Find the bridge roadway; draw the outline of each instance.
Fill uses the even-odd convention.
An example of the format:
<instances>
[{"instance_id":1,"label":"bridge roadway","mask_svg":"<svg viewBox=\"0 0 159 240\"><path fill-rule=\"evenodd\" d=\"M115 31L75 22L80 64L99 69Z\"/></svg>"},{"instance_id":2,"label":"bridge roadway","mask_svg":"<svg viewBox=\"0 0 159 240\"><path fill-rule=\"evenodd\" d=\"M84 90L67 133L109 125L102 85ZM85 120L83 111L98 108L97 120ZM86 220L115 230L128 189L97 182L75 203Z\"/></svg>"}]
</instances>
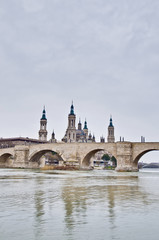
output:
<instances>
[{"instance_id":1,"label":"bridge roadway","mask_svg":"<svg viewBox=\"0 0 159 240\"><path fill-rule=\"evenodd\" d=\"M18 145L13 148L8 148L0 149L0 167L11 167L16 168L14 167L23 168L39 168L45 165L41 158L45 153L53 151L60 155L64 162L64 164L71 165L79 166L79 168L88 168L90 164L90 160L93 155L97 152L103 150L112 155L117 159L117 166L116 171L138 171L138 162L143 155L148 152L156 150L159 150L159 142L148 142L144 143L134 142L127 142L105 143L66 143L60 142L58 143L35 144L28 146L22 145Z\"/></svg>"}]
</instances>

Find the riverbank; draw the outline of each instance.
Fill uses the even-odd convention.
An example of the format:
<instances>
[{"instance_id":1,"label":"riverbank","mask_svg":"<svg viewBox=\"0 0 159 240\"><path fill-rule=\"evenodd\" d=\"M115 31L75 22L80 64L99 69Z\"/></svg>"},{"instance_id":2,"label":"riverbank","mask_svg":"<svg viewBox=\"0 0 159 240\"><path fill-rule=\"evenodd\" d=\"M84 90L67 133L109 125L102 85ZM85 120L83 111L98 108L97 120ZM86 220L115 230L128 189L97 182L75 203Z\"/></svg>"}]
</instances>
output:
<instances>
[{"instance_id":1,"label":"riverbank","mask_svg":"<svg viewBox=\"0 0 159 240\"><path fill-rule=\"evenodd\" d=\"M52 166L54 165L50 166L45 165L45 166L39 169L44 170L62 170L75 171L80 170L79 167L73 166Z\"/></svg>"}]
</instances>

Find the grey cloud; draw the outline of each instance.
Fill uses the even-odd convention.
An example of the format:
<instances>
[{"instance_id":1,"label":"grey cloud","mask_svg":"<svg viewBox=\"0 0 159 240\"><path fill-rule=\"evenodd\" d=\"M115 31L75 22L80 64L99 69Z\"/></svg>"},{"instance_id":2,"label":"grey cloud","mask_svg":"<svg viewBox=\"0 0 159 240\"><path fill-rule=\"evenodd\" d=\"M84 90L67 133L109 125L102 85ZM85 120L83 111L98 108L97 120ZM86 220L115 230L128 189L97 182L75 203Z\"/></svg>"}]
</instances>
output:
<instances>
[{"instance_id":1,"label":"grey cloud","mask_svg":"<svg viewBox=\"0 0 159 240\"><path fill-rule=\"evenodd\" d=\"M67 116L71 102L73 98L77 115L83 119L87 117L90 130L95 133L98 139L102 134L106 136L110 113L112 114L116 128L116 140L123 134L127 140L139 140L141 132L147 139L157 141L159 133L157 126L159 119L158 110L158 90L159 86L158 79L159 71L158 67L159 59L159 18L158 14L159 8L159 0L142 0L138 1L124 0L72 0L68 1L60 0L40 0L36 1L26 0L18 0L12 1L6 0L1 2L0 11L0 80L2 92L0 98L0 107L4 117L1 123L4 127L0 130L2 136L15 136L20 133L24 136L36 137L43 104L47 104L48 124L49 133L54 127L58 139L62 139L67 123Z\"/></svg>"}]
</instances>

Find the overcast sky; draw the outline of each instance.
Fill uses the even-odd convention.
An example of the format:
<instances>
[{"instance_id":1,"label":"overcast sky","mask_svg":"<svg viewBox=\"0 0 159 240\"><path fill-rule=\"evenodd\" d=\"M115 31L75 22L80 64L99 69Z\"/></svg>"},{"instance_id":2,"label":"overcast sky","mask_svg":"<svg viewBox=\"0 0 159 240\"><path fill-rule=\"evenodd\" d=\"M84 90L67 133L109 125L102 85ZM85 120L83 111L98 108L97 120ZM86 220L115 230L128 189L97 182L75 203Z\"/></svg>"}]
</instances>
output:
<instances>
[{"instance_id":1,"label":"overcast sky","mask_svg":"<svg viewBox=\"0 0 159 240\"><path fill-rule=\"evenodd\" d=\"M46 108L48 123L48 137L49 139L54 128L56 137L59 141L64 135L67 127L67 120L72 99L74 103L77 122L80 116L82 122L87 119L89 130L94 133L98 142L101 135L107 137L107 129L109 122L110 114L112 114L115 128L115 136L117 141L121 136L130 141L140 141L140 136L145 136L146 141L159 141L159 52L159 0L154 0L45 0L0 0L0 108L1 114L0 137L13 137L20 136L38 138L39 124L44 104Z\"/></svg>"}]
</instances>

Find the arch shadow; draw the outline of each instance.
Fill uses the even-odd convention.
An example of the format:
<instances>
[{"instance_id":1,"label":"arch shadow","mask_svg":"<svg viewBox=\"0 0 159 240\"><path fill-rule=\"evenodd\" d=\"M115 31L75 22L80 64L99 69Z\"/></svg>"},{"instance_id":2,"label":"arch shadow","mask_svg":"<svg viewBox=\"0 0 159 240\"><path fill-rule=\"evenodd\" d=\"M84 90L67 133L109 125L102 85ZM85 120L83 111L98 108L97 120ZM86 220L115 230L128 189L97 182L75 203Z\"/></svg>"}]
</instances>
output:
<instances>
[{"instance_id":1,"label":"arch shadow","mask_svg":"<svg viewBox=\"0 0 159 240\"><path fill-rule=\"evenodd\" d=\"M9 167L10 163L10 160L13 160L13 155L9 153L4 153L6 154L2 154L0 157L0 166L1 168L5 167Z\"/></svg>"},{"instance_id":2,"label":"arch shadow","mask_svg":"<svg viewBox=\"0 0 159 240\"><path fill-rule=\"evenodd\" d=\"M44 155L45 161L45 165L50 163L50 164L52 163L53 164L57 163L55 164L59 164L60 161L63 161L62 157L56 152L52 150L48 149L44 149L46 150L41 150L32 154L30 157L29 163L30 162L36 163L40 165L41 164L41 160Z\"/></svg>"}]
</instances>

